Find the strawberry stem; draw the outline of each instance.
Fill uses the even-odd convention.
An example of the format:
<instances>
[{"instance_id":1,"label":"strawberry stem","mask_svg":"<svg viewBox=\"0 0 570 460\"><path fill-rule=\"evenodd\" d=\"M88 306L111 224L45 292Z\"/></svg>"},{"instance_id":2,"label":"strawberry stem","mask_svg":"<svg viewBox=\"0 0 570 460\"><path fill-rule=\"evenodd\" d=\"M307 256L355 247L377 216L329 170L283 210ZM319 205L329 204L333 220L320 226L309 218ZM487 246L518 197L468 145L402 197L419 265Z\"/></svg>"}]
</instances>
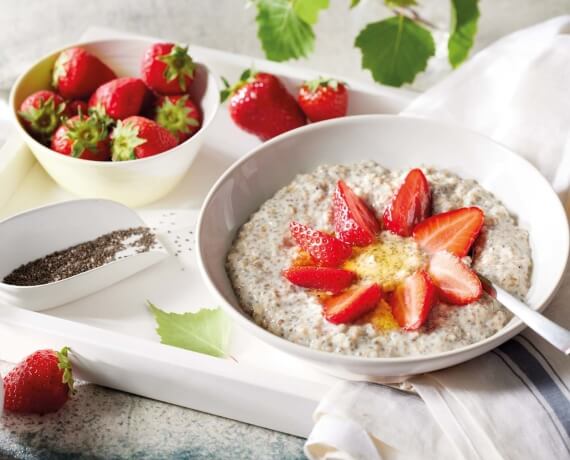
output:
<instances>
[{"instance_id":1,"label":"strawberry stem","mask_svg":"<svg viewBox=\"0 0 570 460\"><path fill-rule=\"evenodd\" d=\"M232 95L245 85L254 81L257 74L258 73L252 65L252 68L244 70L240 76L238 81L232 86L225 77L221 77L222 82L224 85L224 89L220 93L220 101L223 103Z\"/></svg>"},{"instance_id":2,"label":"strawberry stem","mask_svg":"<svg viewBox=\"0 0 570 460\"><path fill-rule=\"evenodd\" d=\"M58 126L61 115L65 107L64 103L60 104L57 107L53 97L49 97L48 99L39 101L37 108L33 107L19 113L20 116L29 122L32 130L37 134L41 136L50 136Z\"/></svg>"},{"instance_id":3,"label":"strawberry stem","mask_svg":"<svg viewBox=\"0 0 570 460\"><path fill-rule=\"evenodd\" d=\"M338 89L339 81L335 79L320 77L316 79L304 82L304 85L308 88L311 93L313 93L317 91L319 87L329 87L335 91L339 90Z\"/></svg>"},{"instance_id":4,"label":"strawberry stem","mask_svg":"<svg viewBox=\"0 0 570 460\"><path fill-rule=\"evenodd\" d=\"M113 131L111 138L113 140L112 145L112 161L121 161L132 160L136 158L135 153L136 147L145 143L146 139L139 137L139 129L134 124L134 123L118 121L117 125Z\"/></svg>"},{"instance_id":5,"label":"strawberry stem","mask_svg":"<svg viewBox=\"0 0 570 460\"><path fill-rule=\"evenodd\" d=\"M165 98L161 106L157 108L156 120L158 124L175 134L181 133L186 134L190 133L190 126L195 127L199 126L199 121L190 115L191 109L185 106L188 100L188 96L183 96L175 102L168 98Z\"/></svg>"},{"instance_id":6,"label":"strawberry stem","mask_svg":"<svg viewBox=\"0 0 570 460\"><path fill-rule=\"evenodd\" d=\"M180 87L184 93L187 89L186 77L193 78L194 75L195 65L192 59L188 54L188 46L174 45L169 54L164 55L156 58L166 64L166 68L163 75L168 83L177 79Z\"/></svg>"},{"instance_id":7,"label":"strawberry stem","mask_svg":"<svg viewBox=\"0 0 570 460\"><path fill-rule=\"evenodd\" d=\"M68 355L70 348L65 345L60 352L55 352L57 356L58 360L58 369L63 370L62 383L63 383L68 385L70 394L74 394L74 382L72 370L71 362Z\"/></svg>"}]
</instances>

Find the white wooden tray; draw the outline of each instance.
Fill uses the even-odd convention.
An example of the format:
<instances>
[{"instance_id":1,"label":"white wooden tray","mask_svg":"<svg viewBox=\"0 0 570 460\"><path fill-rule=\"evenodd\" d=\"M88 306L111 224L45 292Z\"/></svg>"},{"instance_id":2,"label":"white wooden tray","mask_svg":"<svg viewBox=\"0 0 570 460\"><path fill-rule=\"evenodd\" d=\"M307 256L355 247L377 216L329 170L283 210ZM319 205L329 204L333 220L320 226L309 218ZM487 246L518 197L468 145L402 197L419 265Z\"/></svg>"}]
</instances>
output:
<instances>
[{"instance_id":1,"label":"white wooden tray","mask_svg":"<svg viewBox=\"0 0 570 460\"><path fill-rule=\"evenodd\" d=\"M196 159L187 176L174 192L159 202L138 211L142 218L157 230L175 256L144 272L84 299L41 313L32 312L7 305L0 305L0 359L16 361L37 348L70 346L73 351L77 376L94 383L300 436L307 436L312 426L311 415L319 400L336 379L268 346L234 327L230 353L237 361L219 359L160 344L153 319L144 304L147 298L165 310L181 312L216 306L216 302L201 281L194 253L194 227L200 206L209 188L220 174L234 161L259 143L255 137L247 135L234 126L224 108L218 115L203 148ZM18 138L11 138L0 151L0 219L33 207L74 198L54 183ZM315 77L318 73L199 47L191 47L190 52L198 60L205 63L216 73L233 80L254 62L257 68L280 75L292 89L302 80ZM411 99L412 93L348 81L351 89L350 113L398 113ZM90 29L82 39L106 38L125 35L102 29Z\"/></svg>"}]
</instances>

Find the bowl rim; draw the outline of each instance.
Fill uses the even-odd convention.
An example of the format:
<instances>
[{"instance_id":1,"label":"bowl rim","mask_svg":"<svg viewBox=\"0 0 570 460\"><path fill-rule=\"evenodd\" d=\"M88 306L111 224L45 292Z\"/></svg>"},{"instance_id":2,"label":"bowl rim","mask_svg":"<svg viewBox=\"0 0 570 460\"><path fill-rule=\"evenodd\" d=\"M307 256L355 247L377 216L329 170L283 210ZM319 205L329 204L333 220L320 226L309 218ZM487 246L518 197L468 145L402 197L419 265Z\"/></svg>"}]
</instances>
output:
<instances>
[{"instance_id":1,"label":"bowl rim","mask_svg":"<svg viewBox=\"0 0 570 460\"><path fill-rule=\"evenodd\" d=\"M201 137L217 116L221 105L219 97L215 99L216 103L213 109L211 117L207 120L203 120L203 124L200 128L193 136L172 148L158 154L152 156L126 161L117 162L109 161L100 161L74 157L60 154L49 147L39 142L26 131L19 119L15 98L16 93L23 81L37 65L70 48L117 42L134 42L145 43L149 45L156 43L161 43L161 41L148 38L138 37L132 37L130 38L116 38L89 40L71 43L45 54L30 65L20 74L12 86L9 96L8 102L11 119L19 134L23 136L26 143L30 142L57 155L62 161L75 162L79 161L83 164L98 165L96 166L106 168L119 167L115 165L134 164L132 163L141 164L144 162L151 162L179 150L179 148L193 140ZM196 60L195 63L201 65L206 71L208 84L213 84L214 91L219 95L220 87L218 82L219 78L205 63ZM53 87L48 89L53 92Z\"/></svg>"},{"instance_id":2,"label":"bowl rim","mask_svg":"<svg viewBox=\"0 0 570 460\"><path fill-rule=\"evenodd\" d=\"M196 229L197 255L199 270L203 280L210 290L221 300L224 310L242 326L262 340L276 347L287 351L296 356L315 361L344 364L367 364L371 365L408 364L417 364L474 353L474 357L500 345L524 329L526 325L515 316L501 329L494 334L480 341L461 347L441 352L422 355L390 357L366 357L349 355L315 349L288 340L272 333L255 323L245 312L241 313L228 302L217 288L211 278L206 267L202 248L204 239L202 230L209 205L218 191L236 169L253 157L277 144L304 133L321 129L334 125L357 124L362 121L387 119L396 120L412 120L450 130L461 131L471 136L479 137L500 147L506 155L524 164L536 172L537 178L551 191L557 217L565 222L563 233L563 252L565 261L557 271L555 287L535 310L541 311L546 308L560 287L569 261L570 239L570 231L566 214L563 205L547 180L529 161L502 144L485 135L461 126L417 116L378 114L367 114L333 119L307 125L282 134L254 148L229 167L218 179L207 194L200 211Z\"/></svg>"}]
</instances>

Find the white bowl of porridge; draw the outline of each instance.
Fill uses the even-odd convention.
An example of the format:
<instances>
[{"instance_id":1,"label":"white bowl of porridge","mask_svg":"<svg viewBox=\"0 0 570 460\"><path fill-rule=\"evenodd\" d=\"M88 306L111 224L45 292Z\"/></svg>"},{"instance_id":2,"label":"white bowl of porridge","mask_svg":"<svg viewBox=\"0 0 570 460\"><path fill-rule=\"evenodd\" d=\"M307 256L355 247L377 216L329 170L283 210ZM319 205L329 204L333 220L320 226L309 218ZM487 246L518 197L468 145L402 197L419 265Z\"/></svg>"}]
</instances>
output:
<instances>
[{"instance_id":1,"label":"white bowl of porridge","mask_svg":"<svg viewBox=\"0 0 570 460\"><path fill-rule=\"evenodd\" d=\"M568 259L568 225L562 205L548 183L531 164L499 144L470 131L427 120L397 116L367 115L311 125L263 144L231 167L216 183L204 203L198 226L198 253L203 277L231 317L249 332L277 348L338 375L388 382L458 364L494 348L522 330L523 325L495 300L488 279L539 310L545 309L558 287Z\"/></svg>"}]
</instances>

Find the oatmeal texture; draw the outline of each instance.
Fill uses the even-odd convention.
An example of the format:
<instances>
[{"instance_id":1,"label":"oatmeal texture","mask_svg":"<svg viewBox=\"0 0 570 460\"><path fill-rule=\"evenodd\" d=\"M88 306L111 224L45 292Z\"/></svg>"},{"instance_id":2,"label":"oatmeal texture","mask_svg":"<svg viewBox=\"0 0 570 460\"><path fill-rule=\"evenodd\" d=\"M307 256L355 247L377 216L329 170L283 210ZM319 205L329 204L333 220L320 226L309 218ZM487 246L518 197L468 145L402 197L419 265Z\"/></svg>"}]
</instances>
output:
<instances>
[{"instance_id":1,"label":"oatmeal texture","mask_svg":"<svg viewBox=\"0 0 570 460\"><path fill-rule=\"evenodd\" d=\"M391 171L374 162L364 162L351 165L323 165L310 174L298 175L292 183L280 190L258 210L240 230L227 256L227 269L235 291L244 310L249 313L255 322L269 331L290 341L319 350L366 357L394 357L431 354L458 348L480 341L494 334L508 323L513 315L486 294L478 301L463 307L448 305L440 302L434 305L427 321L419 331L406 332L394 327L393 320L382 321L382 312L377 320L392 327L375 327L373 323L337 325L327 322L322 315L322 308L315 294L291 284L281 276L281 271L289 266L299 252L289 234L289 223L294 220L320 230L333 232L331 207L332 197L337 181L342 179L373 208L377 216L381 216L390 199L402 183L409 170ZM465 180L447 171L422 167L431 187L434 214L466 206L479 206L485 213L484 229L474 248L474 261L467 257L463 261L488 278L519 298L524 298L529 288L532 262L527 232L517 226L516 220L499 200L473 180ZM409 253L413 264L422 258L412 248ZM386 231L379 238L390 239ZM360 274L366 276L366 263ZM387 249L382 249L379 256L383 257Z\"/></svg>"}]
</instances>

